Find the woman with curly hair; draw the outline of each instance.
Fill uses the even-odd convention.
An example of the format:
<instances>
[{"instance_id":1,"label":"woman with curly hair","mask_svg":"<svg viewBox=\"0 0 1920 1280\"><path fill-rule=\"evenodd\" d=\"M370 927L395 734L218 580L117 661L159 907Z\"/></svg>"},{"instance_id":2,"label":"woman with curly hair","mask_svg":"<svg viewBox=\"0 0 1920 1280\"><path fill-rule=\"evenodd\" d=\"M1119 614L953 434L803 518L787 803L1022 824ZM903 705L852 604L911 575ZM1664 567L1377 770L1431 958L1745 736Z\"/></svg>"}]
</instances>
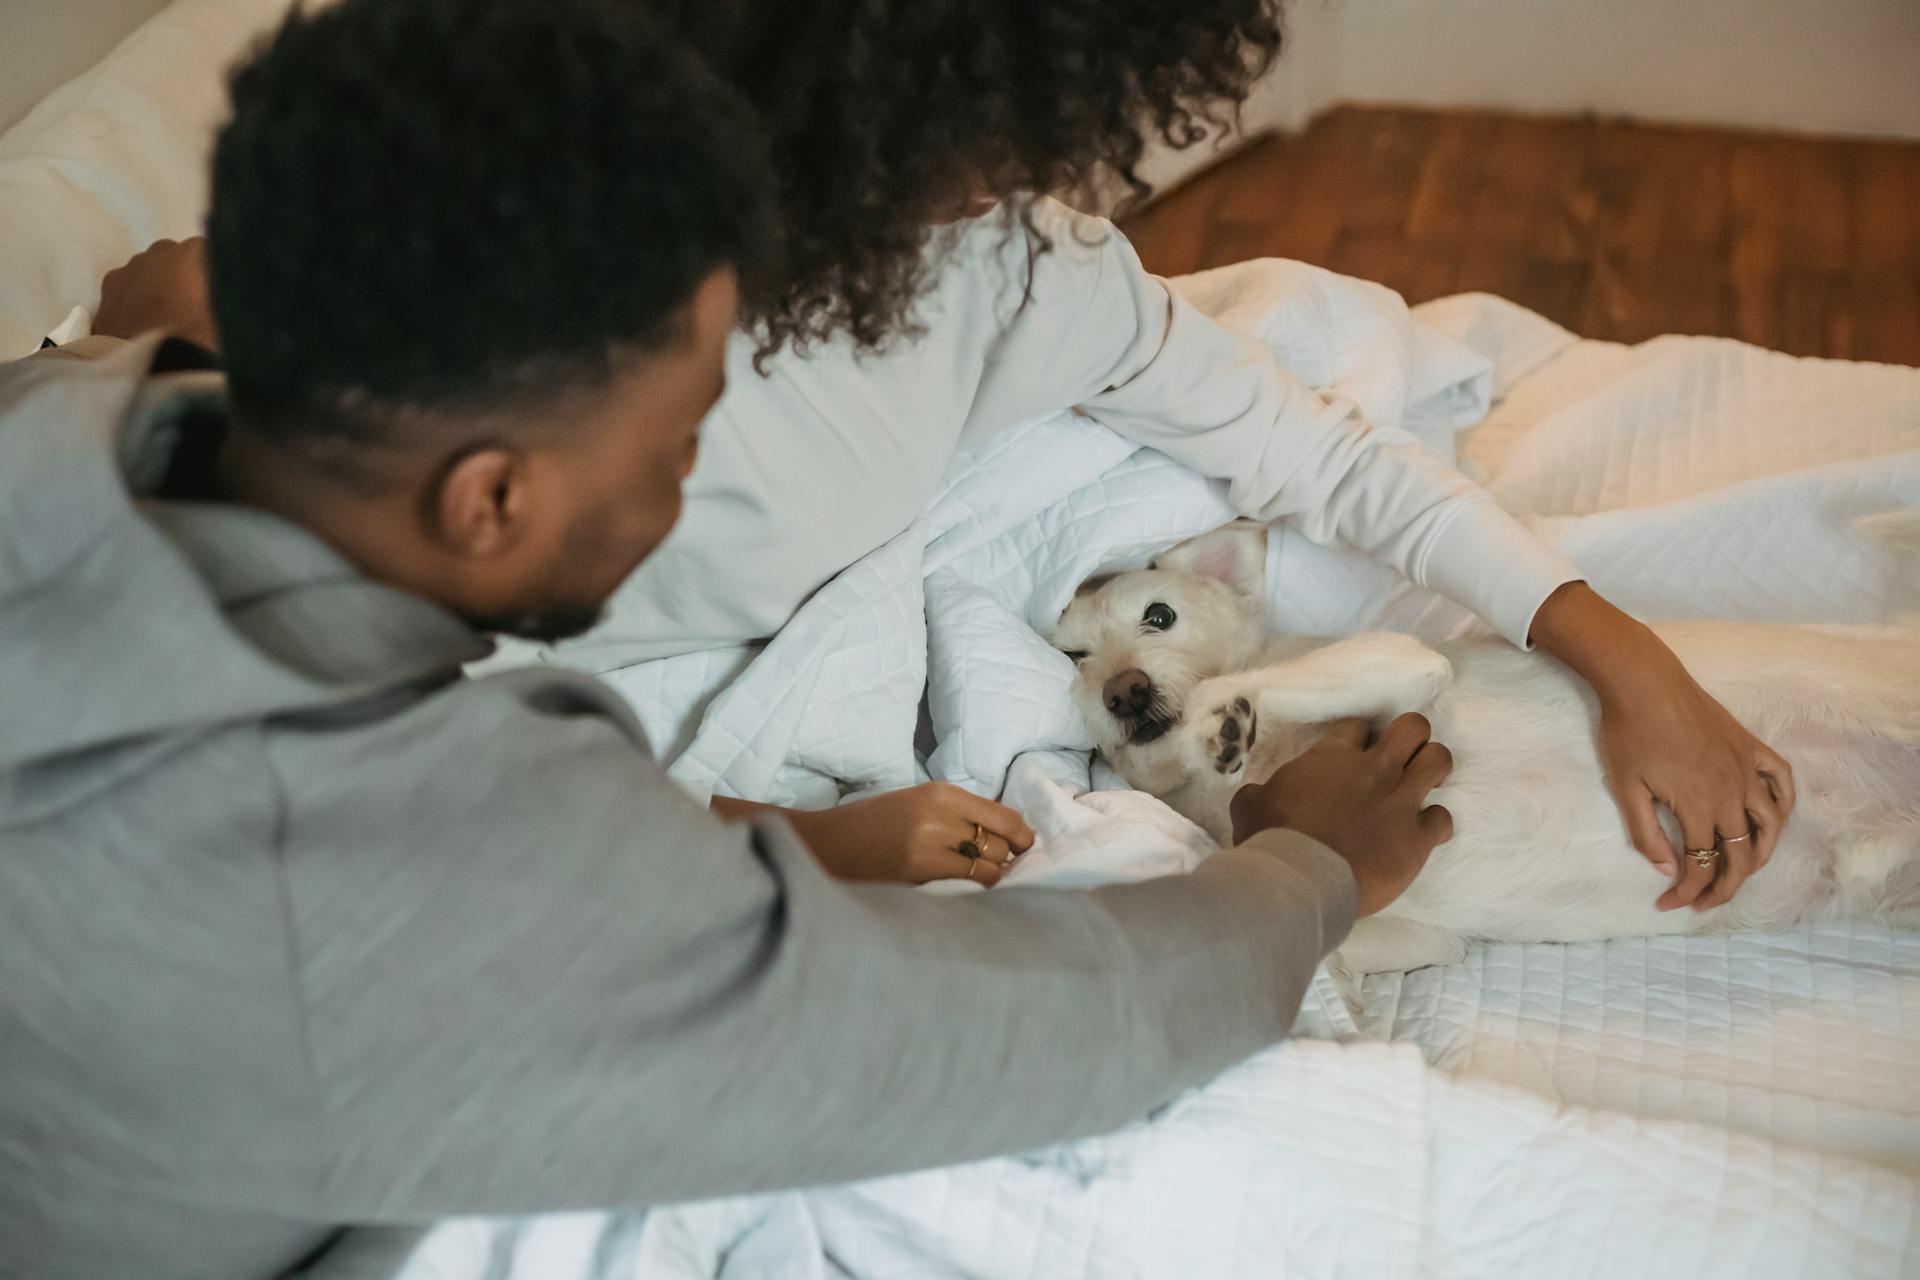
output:
<instances>
[{"instance_id":1,"label":"woman with curly hair","mask_svg":"<svg viewBox=\"0 0 1920 1280\"><path fill-rule=\"evenodd\" d=\"M1282 48L1277 2L1264 0L831 0L769 6L742 0L652 0L711 65L750 98L771 136L786 239L784 285L753 305L677 533L616 599L609 623L574 653L597 667L771 635L821 583L904 528L932 497L950 452L1029 416L1073 405L1122 434L1230 483L1234 505L1263 522L1292 516L1316 540L1346 542L1469 607L1517 645L1540 644L1586 677L1602 700L1604 758L1634 844L1676 879L1662 906L1719 906L1765 861L1793 805L1790 766L1701 690L1662 641L1604 600L1475 485L1398 433L1373 430L1346 401L1321 397L1276 365L1266 349L1197 312L1144 270L1118 229L1052 198L1144 197L1143 137L1188 146L1227 123ZM1675 810L1689 848L1727 848L1711 868L1679 859L1656 818L1656 802Z\"/></svg>"}]
</instances>

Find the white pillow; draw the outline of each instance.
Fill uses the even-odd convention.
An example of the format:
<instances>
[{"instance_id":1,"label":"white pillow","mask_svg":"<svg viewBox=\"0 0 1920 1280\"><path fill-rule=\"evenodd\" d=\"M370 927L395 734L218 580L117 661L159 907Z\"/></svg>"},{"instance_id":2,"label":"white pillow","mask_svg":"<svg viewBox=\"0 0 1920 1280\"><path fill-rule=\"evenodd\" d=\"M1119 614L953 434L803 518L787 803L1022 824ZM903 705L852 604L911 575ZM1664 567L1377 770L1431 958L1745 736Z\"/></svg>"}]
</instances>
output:
<instances>
[{"instance_id":1,"label":"white pillow","mask_svg":"<svg viewBox=\"0 0 1920 1280\"><path fill-rule=\"evenodd\" d=\"M0 359L27 354L77 306L95 307L101 276L156 239L189 237L202 230L207 192L207 159L213 133L225 115L225 71L255 36L288 9L290 0L177 0L132 33L94 68L54 91L0 138L0 347Z\"/></svg>"}]
</instances>

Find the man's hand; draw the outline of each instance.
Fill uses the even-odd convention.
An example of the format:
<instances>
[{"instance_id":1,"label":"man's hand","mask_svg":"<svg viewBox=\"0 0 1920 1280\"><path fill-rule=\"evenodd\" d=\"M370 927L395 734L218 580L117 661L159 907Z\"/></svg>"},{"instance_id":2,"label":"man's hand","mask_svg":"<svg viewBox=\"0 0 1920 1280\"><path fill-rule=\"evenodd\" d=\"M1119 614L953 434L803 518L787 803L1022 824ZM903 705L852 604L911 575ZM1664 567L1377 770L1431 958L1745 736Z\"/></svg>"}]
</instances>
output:
<instances>
[{"instance_id":1,"label":"man's hand","mask_svg":"<svg viewBox=\"0 0 1920 1280\"><path fill-rule=\"evenodd\" d=\"M157 329L215 351L220 348L209 302L203 236L183 241L160 240L108 274L102 280L100 304L91 331L104 336L131 338Z\"/></svg>"},{"instance_id":2,"label":"man's hand","mask_svg":"<svg viewBox=\"0 0 1920 1280\"><path fill-rule=\"evenodd\" d=\"M1598 693L1601 708L1600 747L1609 782L1633 843L1646 858L1676 881L1656 902L1663 911L1689 905L1699 911L1727 903L1746 880L1768 862L1795 803L1793 772L1788 762L1750 732L1694 681L1675 654L1651 631L1606 602L1582 582L1558 590L1535 617L1534 640L1584 676ZM1675 850L1658 820L1657 805L1668 807L1678 820L1686 849Z\"/></svg>"},{"instance_id":3,"label":"man's hand","mask_svg":"<svg viewBox=\"0 0 1920 1280\"><path fill-rule=\"evenodd\" d=\"M1445 808L1425 803L1428 795L1451 771L1453 759L1445 747L1430 740L1430 725L1423 715L1401 715L1375 740L1364 720L1337 721L1317 744L1276 772L1267 782L1242 788L1230 803L1236 843L1266 829L1285 828L1313 837L1349 862L1358 886L1358 914L1363 917L1385 908L1414 881L1436 846L1452 838L1452 819Z\"/></svg>"},{"instance_id":4,"label":"man's hand","mask_svg":"<svg viewBox=\"0 0 1920 1280\"><path fill-rule=\"evenodd\" d=\"M929 783L822 810L784 810L715 796L713 811L731 820L770 810L782 814L828 872L843 879L900 881L915 884L944 879L962 879L986 886L996 884L1016 856L1033 846L1034 835L1018 812L947 783Z\"/></svg>"}]
</instances>

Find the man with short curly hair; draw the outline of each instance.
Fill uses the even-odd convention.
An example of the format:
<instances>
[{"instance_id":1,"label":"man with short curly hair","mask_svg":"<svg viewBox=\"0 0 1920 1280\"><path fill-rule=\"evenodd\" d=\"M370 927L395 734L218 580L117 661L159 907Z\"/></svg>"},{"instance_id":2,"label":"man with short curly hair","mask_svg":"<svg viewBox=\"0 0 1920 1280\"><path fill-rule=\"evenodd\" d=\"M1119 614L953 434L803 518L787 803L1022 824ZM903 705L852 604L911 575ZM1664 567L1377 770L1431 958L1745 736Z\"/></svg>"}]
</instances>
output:
<instances>
[{"instance_id":1,"label":"man with short curly hair","mask_svg":"<svg viewBox=\"0 0 1920 1280\"><path fill-rule=\"evenodd\" d=\"M736 93L625 0L349 0L291 16L233 78L234 114L216 144L208 253L227 376L154 333L87 360L61 349L0 369L0 1275L256 1278L374 1265L384 1232L450 1215L637 1205L844 1180L1029 1148L1116 1127L1286 1033L1316 961L1414 876L1440 832L1423 800L1446 766L1414 717L1375 743L1335 741L1244 796L1244 840L1193 875L1090 892L999 891L962 902L836 880L784 819L724 826L665 778L620 699L596 680L550 667L464 679L492 629L548 638L579 629L672 528L742 305L761 306L779 218L760 135ZM1017 816L965 793L940 792L964 835L974 821L1024 841Z\"/></svg>"}]
</instances>

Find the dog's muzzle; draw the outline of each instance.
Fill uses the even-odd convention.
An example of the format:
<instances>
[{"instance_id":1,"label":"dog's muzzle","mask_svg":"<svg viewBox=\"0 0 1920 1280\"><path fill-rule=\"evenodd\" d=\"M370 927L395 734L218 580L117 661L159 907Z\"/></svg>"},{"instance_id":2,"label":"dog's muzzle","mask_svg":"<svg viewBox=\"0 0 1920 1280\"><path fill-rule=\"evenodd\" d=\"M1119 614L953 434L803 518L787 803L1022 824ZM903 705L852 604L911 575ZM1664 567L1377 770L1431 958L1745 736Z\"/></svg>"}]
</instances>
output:
<instances>
[{"instance_id":1,"label":"dog's muzzle","mask_svg":"<svg viewBox=\"0 0 1920 1280\"><path fill-rule=\"evenodd\" d=\"M1164 699L1160 697L1151 680L1144 672L1136 668L1120 672L1105 681L1102 691L1105 706L1115 719L1132 725L1127 740L1130 745L1143 745L1162 738L1179 720L1168 714Z\"/></svg>"},{"instance_id":2,"label":"dog's muzzle","mask_svg":"<svg viewBox=\"0 0 1920 1280\"><path fill-rule=\"evenodd\" d=\"M1137 719L1146 713L1153 700L1154 691L1151 679L1142 671L1135 668L1122 671L1112 676L1105 682L1102 692L1105 705L1111 714L1122 720Z\"/></svg>"},{"instance_id":3,"label":"dog's muzzle","mask_svg":"<svg viewBox=\"0 0 1920 1280\"><path fill-rule=\"evenodd\" d=\"M1158 740L1174 727L1178 721L1155 718L1149 718L1140 720L1127 739L1128 745L1144 745Z\"/></svg>"}]
</instances>

